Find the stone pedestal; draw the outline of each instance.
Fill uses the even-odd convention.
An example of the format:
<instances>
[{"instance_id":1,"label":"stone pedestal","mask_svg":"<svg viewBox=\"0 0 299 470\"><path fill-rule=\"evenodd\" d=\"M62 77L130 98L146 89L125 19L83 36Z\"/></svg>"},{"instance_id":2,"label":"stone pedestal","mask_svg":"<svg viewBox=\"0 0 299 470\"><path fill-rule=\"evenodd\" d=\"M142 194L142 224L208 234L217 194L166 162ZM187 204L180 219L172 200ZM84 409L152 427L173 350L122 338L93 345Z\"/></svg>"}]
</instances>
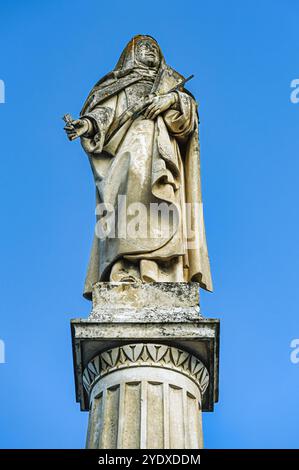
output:
<instances>
[{"instance_id":1,"label":"stone pedestal","mask_svg":"<svg viewBox=\"0 0 299 470\"><path fill-rule=\"evenodd\" d=\"M219 320L204 319L199 312L199 287L196 283L122 284L98 283L93 290L93 309L88 319L71 320L77 400L81 405L81 409L89 412L87 448L127 448L194 449L203 448L202 411L212 411L214 403L218 400L218 360Z\"/></svg>"}]
</instances>

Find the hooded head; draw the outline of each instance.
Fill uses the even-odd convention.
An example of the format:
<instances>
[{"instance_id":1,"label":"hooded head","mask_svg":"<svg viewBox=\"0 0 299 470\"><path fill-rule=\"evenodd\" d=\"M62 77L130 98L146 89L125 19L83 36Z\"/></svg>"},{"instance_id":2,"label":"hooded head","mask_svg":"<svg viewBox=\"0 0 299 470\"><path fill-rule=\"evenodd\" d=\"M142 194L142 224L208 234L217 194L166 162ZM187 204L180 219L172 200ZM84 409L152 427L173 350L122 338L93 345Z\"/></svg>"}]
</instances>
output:
<instances>
[{"instance_id":1,"label":"hooded head","mask_svg":"<svg viewBox=\"0 0 299 470\"><path fill-rule=\"evenodd\" d=\"M132 69L137 69L148 68L156 70L165 62L163 55L159 46L155 39L148 35L135 35L129 42L123 51L117 64L114 70L119 70L124 71Z\"/></svg>"},{"instance_id":2,"label":"hooded head","mask_svg":"<svg viewBox=\"0 0 299 470\"><path fill-rule=\"evenodd\" d=\"M106 75L97 82L91 91L81 111L81 116L109 97L113 96L128 86L140 80L143 76L154 78L153 92L162 94L178 84L184 77L167 65L159 45L155 39L148 35L135 35L129 42L124 49L113 71Z\"/></svg>"}]
</instances>

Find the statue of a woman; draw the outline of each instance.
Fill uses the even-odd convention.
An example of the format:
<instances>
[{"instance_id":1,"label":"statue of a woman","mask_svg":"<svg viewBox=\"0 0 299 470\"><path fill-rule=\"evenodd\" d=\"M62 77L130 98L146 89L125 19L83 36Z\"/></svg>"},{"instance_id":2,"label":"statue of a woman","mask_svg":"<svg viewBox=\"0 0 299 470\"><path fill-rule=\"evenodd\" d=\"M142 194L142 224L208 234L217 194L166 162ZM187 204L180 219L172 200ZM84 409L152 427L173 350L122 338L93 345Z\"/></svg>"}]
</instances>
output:
<instances>
[{"instance_id":1,"label":"statue of a woman","mask_svg":"<svg viewBox=\"0 0 299 470\"><path fill-rule=\"evenodd\" d=\"M85 103L78 120L70 121L65 128L70 141L81 136L81 143L89 158L96 185L97 213L97 224L84 291L86 297L91 299L92 285L99 281L122 282L199 282L202 288L212 291L212 286L202 211L198 133L197 105L192 95L181 84L185 78L166 64L158 43L150 36L137 35L131 40L124 50L114 70L103 78L94 86Z\"/></svg>"}]
</instances>

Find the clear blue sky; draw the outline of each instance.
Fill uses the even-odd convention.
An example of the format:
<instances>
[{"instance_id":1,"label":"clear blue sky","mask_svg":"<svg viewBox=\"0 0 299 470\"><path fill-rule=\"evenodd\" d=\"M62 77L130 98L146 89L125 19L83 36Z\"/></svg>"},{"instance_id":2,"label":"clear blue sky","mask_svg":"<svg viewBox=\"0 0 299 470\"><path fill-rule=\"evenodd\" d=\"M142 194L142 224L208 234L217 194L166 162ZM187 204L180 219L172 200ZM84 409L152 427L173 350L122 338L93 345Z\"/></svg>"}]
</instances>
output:
<instances>
[{"instance_id":1,"label":"clear blue sky","mask_svg":"<svg viewBox=\"0 0 299 470\"><path fill-rule=\"evenodd\" d=\"M68 111L76 116L91 86L114 66L124 45L135 33L152 34L160 43L168 63L185 75L196 74L189 87L200 101L202 172L205 214L215 293L202 293L202 309L205 316L221 318L220 401L213 413L204 415L205 446L209 448L299 447L298 420L299 365L290 362L290 341L299 337L298 239L299 105L290 102L291 81L299 77L299 40L298 29L299 5L297 0L205 1L141 1L51 0L0 0L1 40L0 77L6 84L6 104L0 104L1 204L1 297L0 337L6 343L6 364L0 364L0 448L79 448L85 445L87 414L80 412L75 400L69 320L74 317L87 316L90 306L81 296L94 225L94 188L88 161L78 142L69 143L63 132L61 116Z\"/></svg>"}]
</instances>

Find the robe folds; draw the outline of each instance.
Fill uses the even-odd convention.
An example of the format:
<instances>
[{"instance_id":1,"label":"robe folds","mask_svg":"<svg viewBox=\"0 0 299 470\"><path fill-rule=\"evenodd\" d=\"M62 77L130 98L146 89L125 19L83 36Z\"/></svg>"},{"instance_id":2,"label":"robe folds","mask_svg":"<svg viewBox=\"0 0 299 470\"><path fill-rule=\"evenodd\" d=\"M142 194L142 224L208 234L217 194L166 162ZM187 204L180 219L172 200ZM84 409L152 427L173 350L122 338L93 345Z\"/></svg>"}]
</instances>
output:
<instances>
[{"instance_id":1,"label":"robe folds","mask_svg":"<svg viewBox=\"0 0 299 470\"><path fill-rule=\"evenodd\" d=\"M88 155L96 186L96 227L83 296L91 298L93 285L99 281L113 281L132 280L166 282L198 282L203 289L212 290L212 284L202 210L197 105L192 95L182 87L176 88L176 103L153 120L145 118L142 112L128 119L123 118L128 110L151 92L165 94L182 80L182 76L162 61L157 74L152 74L133 63L128 64L128 54L133 46L128 44L115 70L96 84L86 101L80 117L89 119L93 127L93 132L81 138L82 146ZM103 237L103 228L109 229Z\"/></svg>"}]
</instances>

